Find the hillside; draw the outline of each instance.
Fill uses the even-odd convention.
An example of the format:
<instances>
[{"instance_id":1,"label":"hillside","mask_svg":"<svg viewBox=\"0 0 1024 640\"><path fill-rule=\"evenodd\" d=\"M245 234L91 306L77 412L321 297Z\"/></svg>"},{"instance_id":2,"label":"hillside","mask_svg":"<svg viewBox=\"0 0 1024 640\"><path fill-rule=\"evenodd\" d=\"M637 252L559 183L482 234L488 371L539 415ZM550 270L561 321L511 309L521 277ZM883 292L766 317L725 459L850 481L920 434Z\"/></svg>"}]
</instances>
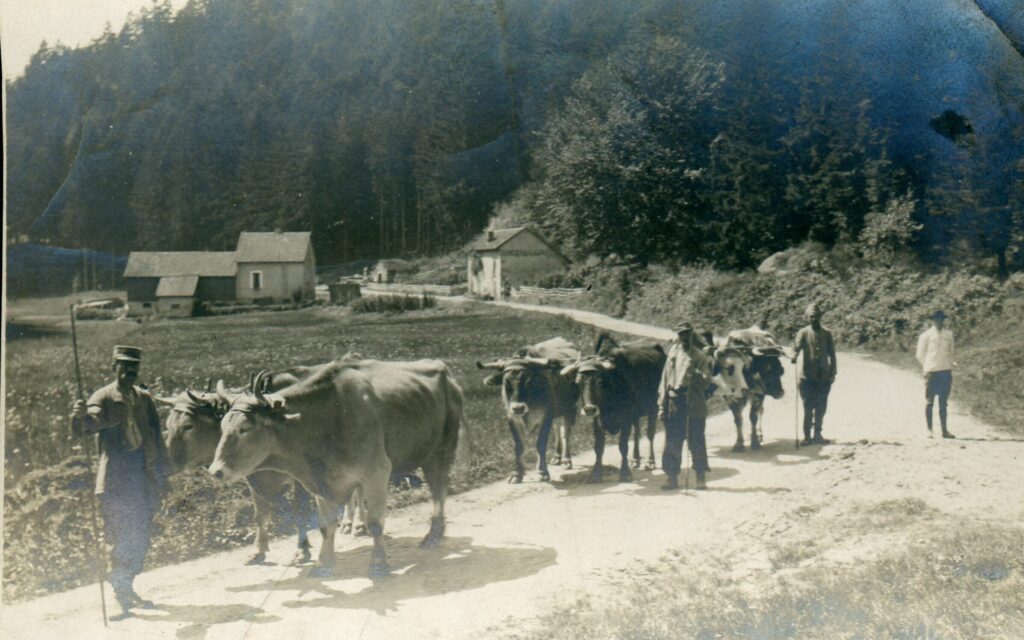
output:
<instances>
[{"instance_id":1,"label":"hillside","mask_svg":"<svg viewBox=\"0 0 1024 640\"><path fill-rule=\"evenodd\" d=\"M242 228L311 229L324 264L381 256L434 254L456 248L484 227L496 203L520 200L543 219L562 205L552 182L568 160L549 153L587 95L624 97L622 103L597 105L579 136L599 141L612 113L629 113L636 128L611 131L651 137L668 158L684 158L686 175L719 176L693 185L693 194L666 193L659 212L695 197L701 211L681 213L737 236L748 227L748 209L791 220L762 247L722 247L716 262L733 267L751 266L750 252L781 249L815 234L815 217L801 213L824 169L809 161L824 148L862 149L828 169L851 175L852 200L819 204L824 213L838 206L855 210L847 232L856 233L875 196L869 177L891 165L887 195L913 192L916 218L925 226L917 245L923 255L963 237L1005 229L1009 213L1024 196L1010 189L1023 153L1024 57L1020 54L1024 21L1012 0L921 0L913 3L831 0L759 3L650 0L628 3L575 0L459 0L443 3L353 0L336 3L224 0L194 0L177 14L159 3L83 49L41 47L23 76L8 85L8 222L12 231L122 255L132 249L224 249ZM656 86L628 96L608 69L628 62L639 76L674 68L678 51L697 51L722 71L704 111L688 114L686 94L663 122L646 114ZM597 249L581 230L552 229L580 254ZM692 246L640 247L653 258L688 258ZM562 186L585 198L593 194L584 176L569 171ZM640 168L651 147L625 148L621 161ZM948 219L968 199L979 213L968 220ZM748 191L766 195L759 201L734 203L724 196ZM738 185L739 166L768 165ZM664 76L670 86L685 86L678 73ZM728 140L728 153L714 151L713 141ZM827 229L819 233L828 242L844 230ZM762 184L768 174L783 176L778 184Z\"/></svg>"}]
</instances>

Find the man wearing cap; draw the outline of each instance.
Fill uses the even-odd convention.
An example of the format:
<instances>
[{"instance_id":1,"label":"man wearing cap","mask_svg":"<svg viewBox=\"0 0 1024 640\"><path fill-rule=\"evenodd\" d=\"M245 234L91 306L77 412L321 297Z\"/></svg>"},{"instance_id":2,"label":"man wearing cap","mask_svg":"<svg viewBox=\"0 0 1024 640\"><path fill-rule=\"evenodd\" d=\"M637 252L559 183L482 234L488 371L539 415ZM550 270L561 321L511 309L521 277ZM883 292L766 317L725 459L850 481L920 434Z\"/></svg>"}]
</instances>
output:
<instances>
[{"instance_id":1,"label":"man wearing cap","mask_svg":"<svg viewBox=\"0 0 1024 640\"><path fill-rule=\"evenodd\" d=\"M77 400L71 418L72 432L77 435L97 435L99 454L95 492L99 497L106 539L112 544L110 582L122 611L110 619L119 620L130 616L132 607L150 608L154 605L134 592L133 583L135 576L141 572L150 541L151 520L159 508L170 471L167 453L161 434L159 419L154 401L146 390L136 385L141 361L141 349L129 346L114 346L113 369L117 380L92 394L87 403Z\"/></svg>"},{"instance_id":2,"label":"man wearing cap","mask_svg":"<svg viewBox=\"0 0 1024 640\"><path fill-rule=\"evenodd\" d=\"M678 488L678 476L681 469L682 449L685 441L689 440L689 447L697 477L697 489L706 490L705 474L709 469L706 448L705 431L707 411L707 393L711 378L711 360L700 347L700 341L689 322L681 322L675 329L677 336L670 348L659 385L658 414L665 424L666 434L662 465L667 478L661 489L672 490Z\"/></svg>"},{"instance_id":3,"label":"man wearing cap","mask_svg":"<svg viewBox=\"0 0 1024 640\"><path fill-rule=\"evenodd\" d=\"M795 339L795 351L792 361L796 365L799 357L798 372L798 387L804 410L803 430L804 434L803 445L820 444L827 444L831 441L822 436L823 419L827 408L828 396L837 373L836 357L833 338L830 331L821 325L822 312L818 303L811 303L805 311L810 324L799 331ZM814 431L813 438L811 434L812 426Z\"/></svg>"},{"instance_id":4,"label":"man wearing cap","mask_svg":"<svg viewBox=\"0 0 1024 640\"><path fill-rule=\"evenodd\" d=\"M931 327L919 336L916 352L917 359L921 364L926 382L925 389L926 403L925 412L927 427L930 435L933 429L933 405L936 395L939 400L939 417L943 438L952 438L956 437L947 429L947 402L951 391L954 344L953 333L944 327L945 315L943 310L936 310L931 317Z\"/></svg>"}]
</instances>

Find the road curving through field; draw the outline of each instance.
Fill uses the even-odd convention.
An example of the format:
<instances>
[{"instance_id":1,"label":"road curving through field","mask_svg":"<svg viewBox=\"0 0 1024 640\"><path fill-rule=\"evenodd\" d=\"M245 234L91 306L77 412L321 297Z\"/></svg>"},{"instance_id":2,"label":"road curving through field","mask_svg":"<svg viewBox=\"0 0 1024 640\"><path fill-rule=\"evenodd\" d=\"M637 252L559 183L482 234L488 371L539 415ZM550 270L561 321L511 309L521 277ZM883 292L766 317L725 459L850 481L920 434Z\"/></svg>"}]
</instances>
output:
<instances>
[{"instance_id":1,"label":"road curving through field","mask_svg":"<svg viewBox=\"0 0 1024 640\"><path fill-rule=\"evenodd\" d=\"M708 421L710 463L709 492L660 492L661 472L635 471L635 483L584 484L594 454L580 451L573 471L552 467L552 483L540 483L533 472L522 485L494 484L452 497L448 511L448 537L438 550L421 551L416 544L428 525L429 504L420 504L391 513L387 524L389 556L395 574L375 584L364 577L369 558L368 542L341 537L335 579L310 579L307 568L288 566L293 541L275 540L268 557L278 565L246 567L247 548L146 572L137 581L138 590L161 606L104 630L99 619L96 585L3 607L0 629L4 638L96 637L209 638L475 638L532 624L539 614L587 598L598 604L614 597L623 576L642 577L670 551L704 544L734 558L730 572L752 578L773 570L765 545L778 537L797 537L807 512L820 519L881 498L913 497L956 517L1015 524L1024 520L1024 443L1009 440L952 406L950 421L958 440L927 439L922 412L921 377L854 353L842 353L824 432L836 442L824 447L794 448L795 405L791 370L786 376L786 398L767 402L764 427L766 446L761 452L732 453L732 418L719 414ZM590 313L510 304L521 310L563 314L606 329L665 339L671 332ZM878 539L864 534L833 555L840 563L878 553ZM614 450L605 462L618 463Z\"/></svg>"}]
</instances>

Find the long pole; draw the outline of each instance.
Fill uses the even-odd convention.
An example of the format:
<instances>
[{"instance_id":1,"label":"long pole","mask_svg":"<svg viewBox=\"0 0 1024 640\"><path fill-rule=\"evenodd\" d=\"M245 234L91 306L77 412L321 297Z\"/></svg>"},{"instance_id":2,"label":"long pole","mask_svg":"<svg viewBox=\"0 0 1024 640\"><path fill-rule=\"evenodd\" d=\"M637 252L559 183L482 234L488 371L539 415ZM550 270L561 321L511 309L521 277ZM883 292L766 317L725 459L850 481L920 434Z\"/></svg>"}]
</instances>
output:
<instances>
[{"instance_id":1,"label":"long pole","mask_svg":"<svg viewBox=\"0 0 1024 640\"><path fill-rule=\"evenodd\" d=\"M800 421L799 410L800 401L799 394L799 382L798 378L797 367L794 365L794 403L795 401L794 412L795 417L794 424L794 444L796 449L800 449L799 428L799 419Z\"/></svg>"},{"instance_id":2,"label":"long pole","mask_svg":"<svg viewBox=\"0 0 1024 640\"><path fill-rule=\"evenodd\" d=\"M72 303L70 307L70 314L72 341L76 377L78 400L84 400L84 394L78 354L75 318L75 307ZM92 529L94 537L99 543L98 548L102 555L103 539L98 524L95 501L95 496L90 490L88 499ZM103 557L94 560L97 567L98 581L101 603L101 610L104 626L108 627L104 585ZM93 477L92 447L88 442L84 446L86 454L88 477Z\"/></svg>"}]
</instances>

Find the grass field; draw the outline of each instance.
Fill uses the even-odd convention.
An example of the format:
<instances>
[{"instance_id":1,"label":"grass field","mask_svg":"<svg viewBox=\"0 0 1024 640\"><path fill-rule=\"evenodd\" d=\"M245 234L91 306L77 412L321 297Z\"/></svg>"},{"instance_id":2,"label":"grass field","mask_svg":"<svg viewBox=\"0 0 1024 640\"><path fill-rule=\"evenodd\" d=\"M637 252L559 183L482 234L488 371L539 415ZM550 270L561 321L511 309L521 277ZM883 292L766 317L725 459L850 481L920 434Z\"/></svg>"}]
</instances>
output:
<instances>
[{"instance_id":1,"label":"grass field","mask_svg":"<svg viewBox=\"0 0 1024 640\"><path fill-rule=\"evenodd\" d=\"M106 321L79 321L77 338L86 393L110 381L110 355L113 344L128 343L141 347L145 355L140 379L166 396L188 386L203 387L208 379L224 379L229 386L246 384L251 371L323 362L352 351L388 361L435 357L447 362L466 393L466 419L478 446L476 457L457 466L451 483L456 492L508 476L513 464L512 447L496 390L483 385L474 361L512 353L519 346L559 335L589 349L596 332L562 317L519 314L482 305L445 307L397 315L351 314L346 308L328 307L205 318L155 321L141 324ZM10 334L7 348L4 591L6 601L87 583L93 574L88 561L92 545L84 497L88 479L81 443L68 439L67 414L77 393L65 299L14 302L9 311L16 333ZM245 485L218 486L199 470L174 476L172 491L156 524L157 532L148 560L153 565L172 563L251 542L252 511ZM393 492L393 504L426 498L422 490ZM579 431L574 438L576 450L588 446L589 434Z\"/></svg>"}]
</instances>

